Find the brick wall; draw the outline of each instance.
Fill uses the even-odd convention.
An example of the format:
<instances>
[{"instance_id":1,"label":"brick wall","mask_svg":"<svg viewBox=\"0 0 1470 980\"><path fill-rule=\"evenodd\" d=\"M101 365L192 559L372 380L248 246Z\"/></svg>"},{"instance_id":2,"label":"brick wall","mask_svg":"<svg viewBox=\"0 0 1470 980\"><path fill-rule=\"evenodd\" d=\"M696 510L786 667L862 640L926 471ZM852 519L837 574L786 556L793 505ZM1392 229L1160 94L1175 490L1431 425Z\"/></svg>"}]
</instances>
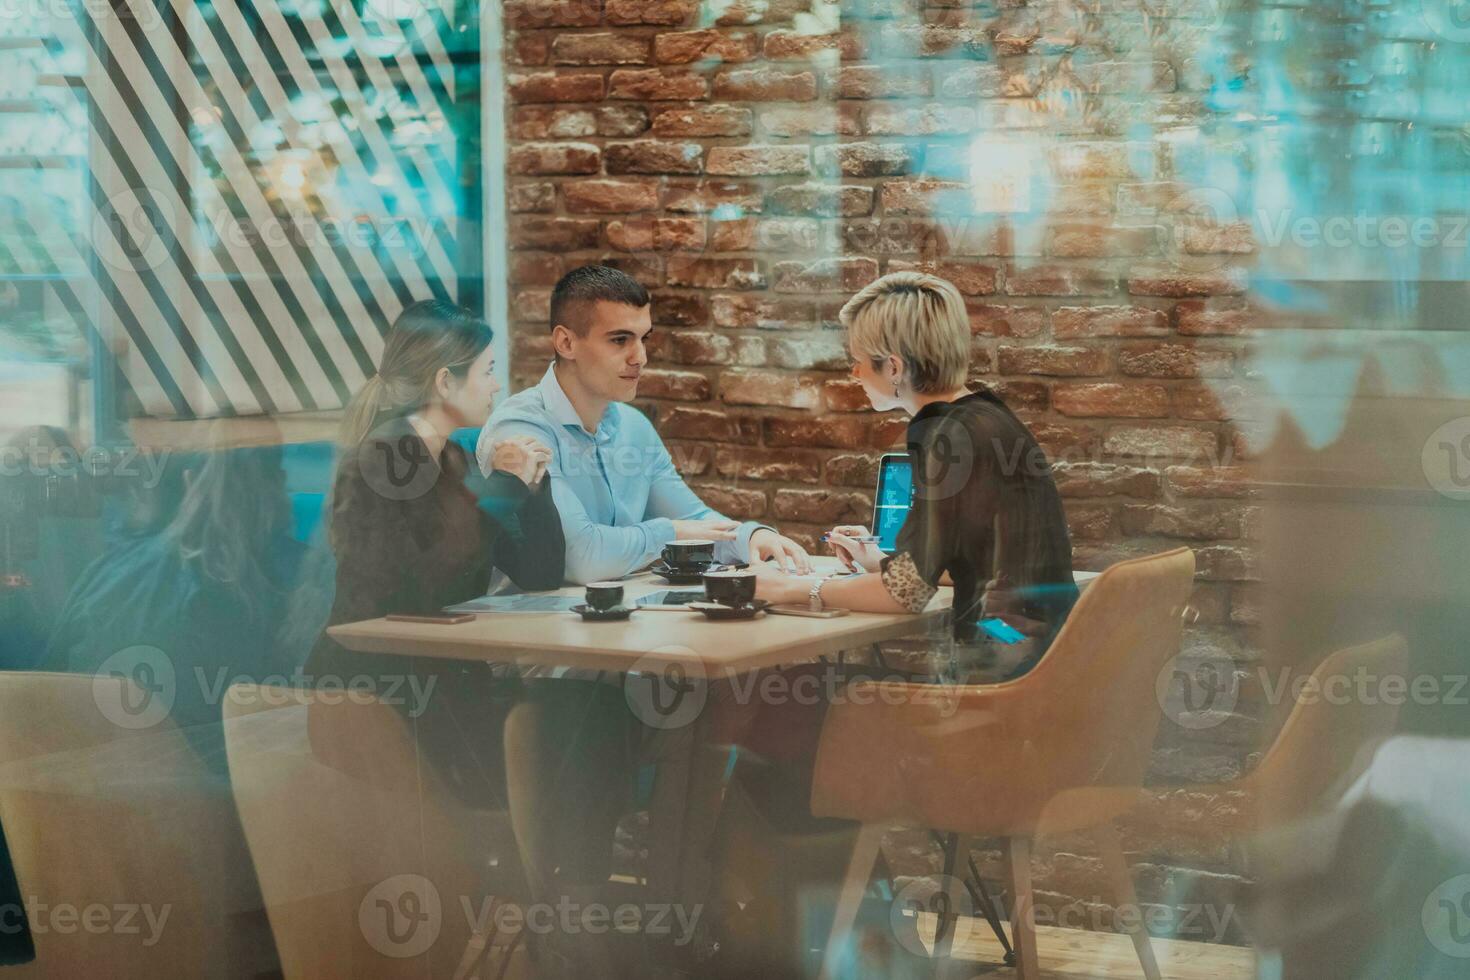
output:
<instances>
[{"instance_id":1,"label":"brick wall","mask_svg":"<svg viewBox=\"0 0 1470 980\"><path fill-rule=\"evenodd\" d=\"M1183 0L1150 17L1144 6L1033 3L740 0L717 8L683 0L512 0L505 4L509 85L509 237L516 388L545 370L548 290L565 269L593 260L622 268L655 290L656 351L639 396L698 492L730 516L768 520L808 544L832 523L869 520L877 454L901 440L903 419L875 414L845 374L847 359L835 312L853 291L887 271L925 267L955 282L967 298L974 334L973 374L1024 416L1055 461L1080 568L1100 568L1120 557L1186 543L1199 551L1198 624L1186 649L1247 660L1256 612L1250 539L1257 524L1236 418L1249 415L1241 349L1260 316L1243 295L1253 243L1241 225L1218 221L1184 176L1184 155L1209 152L1196 127L1205 117L1201 38L1218 26L1211 6ZM1145 861L1144 900L1182 903L1181 881L1230 880L1215 815L1233 804L1161 788L1145 836L1131 835L1128 848ZM1199 734L1165 724L1152 777L1160 784L1230 778L1254 749L1255 728L1245 712ZM1058 843L1037 866L1042 901L1087 900L1100 889L1091 850ZM932 858L915 844L916 867Z\"/></svg>"}]
</instances>

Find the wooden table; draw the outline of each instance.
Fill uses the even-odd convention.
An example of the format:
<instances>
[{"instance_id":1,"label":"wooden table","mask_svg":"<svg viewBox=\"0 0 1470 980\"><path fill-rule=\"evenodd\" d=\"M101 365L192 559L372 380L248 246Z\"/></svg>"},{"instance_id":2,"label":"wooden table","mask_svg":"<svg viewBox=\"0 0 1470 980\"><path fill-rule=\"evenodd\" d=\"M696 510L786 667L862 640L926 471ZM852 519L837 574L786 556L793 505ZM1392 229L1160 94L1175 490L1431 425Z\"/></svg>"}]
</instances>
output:
<instances>
[{"instance_id":1,"label":"wooden table","mask_svg":"<svg viewBox=\"0 0 1470 980\"><path fill-rule=\"evenodd\" d=\"M520 667L581 668L617 675L678 674L671 684L695 677L710 689L754 670L799 663L924 631L947 615L954 590L942 587L924 614L853 613L828 620L766 614L750 621L714 622L693 611L640 610L625 622L591 623L570 612L483 614L470 623L451 625L417 624L376 619L334 626L328 632L348 650L416 657L513 663ZM630 706L655 731L649 754L659 767L650 809L651 834L660 845L651 849L648 879L656 899L689 902L708 892L708 868L690 869L691 855L702 855L706 841L689 833L691 823L708 832L713 825L706 803L722 797L725 765L700 766L695 763L708 713L698 710L683 724L666 725L639 708L633 685L624 683ZM625 580L627 601L669 586L648 572ZM818 572L840 571L836 558L814 558ZM571 586L550 594L581 598L584 589ZM1075 572L1083 588L1097 573Z\"/></svg>"}]
</instances>

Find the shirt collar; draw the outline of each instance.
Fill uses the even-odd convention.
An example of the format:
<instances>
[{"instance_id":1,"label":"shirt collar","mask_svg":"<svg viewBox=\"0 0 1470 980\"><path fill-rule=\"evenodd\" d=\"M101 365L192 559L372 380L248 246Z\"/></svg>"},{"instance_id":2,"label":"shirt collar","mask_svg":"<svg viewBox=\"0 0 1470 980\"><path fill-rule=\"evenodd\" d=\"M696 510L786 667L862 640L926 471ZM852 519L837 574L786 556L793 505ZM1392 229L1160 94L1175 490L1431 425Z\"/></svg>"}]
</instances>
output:
<instances>
[{"instance_id":1,"label":"shirt collar","mask_svg":"<svg viewBox=\"0 0 1470 980\"><path fill-rule=\"evenodd\" d=\"M573 426L578 432L587 433L577 412L567 396L555 373L555 361L549 366L538 386L541 393L544 407L554 421L563 426ZM610 435L616 428L616 414L613 410L613 406L609 405L598 424L597 435Z\"/></svg>"}]
</instances>

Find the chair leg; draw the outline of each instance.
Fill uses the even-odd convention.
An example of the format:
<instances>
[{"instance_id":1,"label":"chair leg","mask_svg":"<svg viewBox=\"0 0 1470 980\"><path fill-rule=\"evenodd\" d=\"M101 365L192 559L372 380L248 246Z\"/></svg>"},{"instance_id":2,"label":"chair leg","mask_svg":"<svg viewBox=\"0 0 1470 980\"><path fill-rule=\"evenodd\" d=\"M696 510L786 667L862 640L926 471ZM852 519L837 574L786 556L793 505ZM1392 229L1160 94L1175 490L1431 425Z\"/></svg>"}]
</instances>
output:
<instances>
[{"instance_id":1,"label":"chair leg","mask_svg":"<svg viewBox=\"0 0 1470 980\"><path fill-rule=\"evenodd\" d=\"M1094 828L1093 835L1100 848L1101 857L1113 888L1115 904L1138 910L1138 902L1130 868L1127 863L1116 828L1110 821ZM1130 934L1146 980L1160 980L1161 974L1152 947L1150 937L1140 915L1131 917L1137 924Z\"/></svg>"},{"instance_id":2,"label":"chair leg","mask_svg":"<svg viewBox=\"0 0 1470 980\"><path fill-rule=\"evenodd\" d=\"M1041 980L1037 952L1031 876L1031 839L1022 837L1008 838L1008 859L1012 890L1011 926L1017 961L1018 980Z\"/></svg>"},{"instance_id":3,"label":"chair leg","mask_svg":"<svg viewBox=\"0 0 1470 980\"><path fill-rule=\"evenodd\" d=\"M853 849L838 901L823 958L820 980L835 980L842 950L851 933L874 866L880 855L882 827L877 825L865 825L860 832Z\"/></svg>"}]
</instances>

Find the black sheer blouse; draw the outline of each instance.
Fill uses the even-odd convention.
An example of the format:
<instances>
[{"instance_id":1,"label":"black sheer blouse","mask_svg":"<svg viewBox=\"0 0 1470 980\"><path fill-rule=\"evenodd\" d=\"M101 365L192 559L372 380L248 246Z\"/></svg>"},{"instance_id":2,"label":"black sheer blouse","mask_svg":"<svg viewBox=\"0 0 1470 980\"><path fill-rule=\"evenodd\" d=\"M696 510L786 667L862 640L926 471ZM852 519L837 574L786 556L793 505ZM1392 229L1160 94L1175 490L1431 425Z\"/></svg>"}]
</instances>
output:
<instances>
[{"instance_id":1,"label":"black sheer blouse","mask_svg":"<svg viewBox=\"0 0 1470 980\"><path fill-rule=\"evenodd\" d=\"M946 571L954 583L954 640L963 643L977 642L978 622L987 615L981 601L987 582L998 578L1020 595L1022 616L1045 625L1034 651L1033 663L1058 631L1078 596L1071 570L1071 545L1064 512L1046 455L1024 424L994 394L983 390L951 402L927 405L911 421L906 434L915 487L912 508L897 538L896 552L883 562L883 580L891 595L908 608L918 612L931 599Z\"/></svg>"}]
</instances>

